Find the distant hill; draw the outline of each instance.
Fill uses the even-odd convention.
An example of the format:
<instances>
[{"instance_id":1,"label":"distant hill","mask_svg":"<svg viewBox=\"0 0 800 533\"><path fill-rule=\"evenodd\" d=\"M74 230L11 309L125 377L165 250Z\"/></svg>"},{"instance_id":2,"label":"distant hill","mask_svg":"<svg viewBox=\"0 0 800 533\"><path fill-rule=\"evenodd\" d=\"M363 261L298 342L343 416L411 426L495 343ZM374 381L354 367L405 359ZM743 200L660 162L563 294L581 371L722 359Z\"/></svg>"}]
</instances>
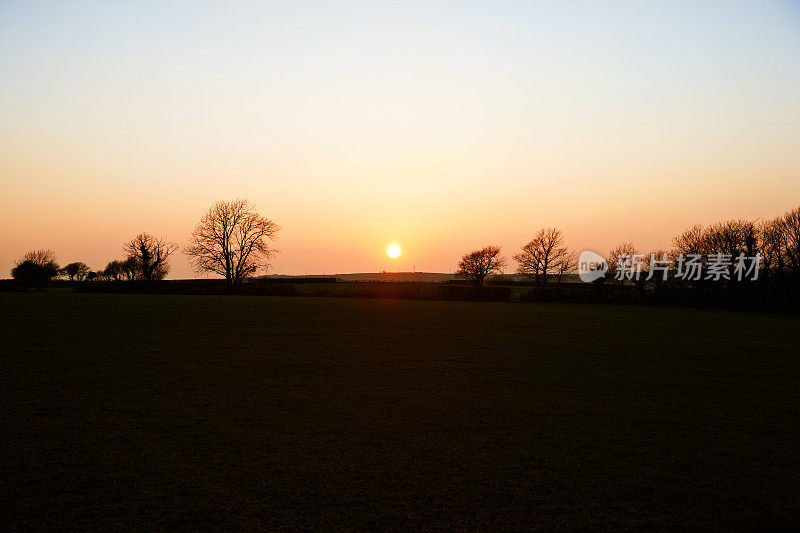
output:
<instances>
[{"instance_id":1,"label":"distant hill","mask_svg":"<svg viewBox=\"0 0 800 533\"><path fill-rule=\"evenodd\" d=\"M290 280L294 278L302 279L325 278L336 278L340 281L360 281L383 282L404 282L439 283L459 279L453 274L425 272L376 272L372 273L357 273L322 275L293 276L276 274L262 277L266 279L273 279ZM530 280L523 276L515 274L504 274L497 276L490 276L489 281L500 279L513 282L525 282ZM564 277L563 283L572 283L579 282L577 275L568 275Z\"/></svg>"},{"instance_id":2,"label":"distant hill","mask_svg":"<svg viewBox=\"0 0 800 533\"><path fill-rule=\"evenodd\" d=\"M453 274L417 272L377 272L375 273L352 273L346 274L324 275L291 276L285 275L273 275L263 276L267 279L316 278L329 278L333 277L337 278L341 281L366 281L397 282L445 282L456 278Z\"/></svg>"}]
</instances>

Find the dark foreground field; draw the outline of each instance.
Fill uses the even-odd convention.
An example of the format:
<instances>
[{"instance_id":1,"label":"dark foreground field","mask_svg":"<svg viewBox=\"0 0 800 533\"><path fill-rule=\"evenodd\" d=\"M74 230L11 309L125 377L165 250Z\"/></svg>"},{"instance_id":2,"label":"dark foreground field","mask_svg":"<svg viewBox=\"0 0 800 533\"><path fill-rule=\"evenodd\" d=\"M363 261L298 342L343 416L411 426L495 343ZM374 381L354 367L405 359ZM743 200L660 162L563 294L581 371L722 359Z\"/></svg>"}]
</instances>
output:
<instances>
[{"instance_id":1,"label":"dark foreground field","mask_svg":"<svg viewBox=\"0 0 800 533\"><path fill-rule=\"evenodd\" d=\"M205 296L96 295L54 291L37 294L0 294L0 356L2 383L0 458L0 526L126 526L131 528L268 527L404 528L647 527L797 527L800 523L800 322L797 318L666 308Z\"/></svg>"}]
</instances>

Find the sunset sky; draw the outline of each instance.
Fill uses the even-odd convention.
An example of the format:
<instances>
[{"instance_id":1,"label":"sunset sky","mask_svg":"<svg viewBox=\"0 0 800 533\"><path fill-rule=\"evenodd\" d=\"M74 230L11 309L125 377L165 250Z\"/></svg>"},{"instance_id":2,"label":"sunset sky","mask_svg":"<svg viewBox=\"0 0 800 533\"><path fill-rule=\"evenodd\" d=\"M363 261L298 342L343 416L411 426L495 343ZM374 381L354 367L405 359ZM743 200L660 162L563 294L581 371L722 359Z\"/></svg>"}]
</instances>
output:
<instances>
[{"instance_id":1,"label":"sunset sky","mask_svg":"<svg viewBox=\"0 0 800 533\"><path fill-rule=\"evenodd\" d=\"M498 243L509 257L543 226L561 227L571 247L605 250L627 239L644 251L668 247L673 236L695 222L775 216L800 204L800 2L240 2L0 2L0 277L9 277L15 259L31 248L53 248L62 264L80 259L96 269L123 255L122 243L142 231L185 245L199 217L214 201L246 197L281 227L272 273L299 274L406 270L451 272L464 251ZM170 278L195 276L185 256L177 254ZM399 243L403 253L394 260L385 255L388 244Z\"/></svg>"}]
</instances>

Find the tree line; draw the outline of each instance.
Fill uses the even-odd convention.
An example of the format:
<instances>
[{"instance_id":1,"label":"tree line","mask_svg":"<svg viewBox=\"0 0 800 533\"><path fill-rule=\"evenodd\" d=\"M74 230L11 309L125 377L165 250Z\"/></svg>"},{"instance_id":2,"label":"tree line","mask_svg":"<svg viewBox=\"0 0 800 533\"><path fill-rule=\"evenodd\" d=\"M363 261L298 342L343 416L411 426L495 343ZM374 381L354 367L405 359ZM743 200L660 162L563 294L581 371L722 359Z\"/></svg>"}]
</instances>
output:
<instances>
[{"instance_id":1,"label":"tree line","mask_svg":"<svg viewBox=\"0 0 800 533\"><path fill-rule=\"evenodd\" d=\"M202 217L191 234L189 244L183 251L191 260L197 273L207 272L222 275L229 286L237 286L246 278L268 267L270 258L275 251L269 244L275 240L280 227L272 221L260 215L253 204L243 198L230 201L216 202ZM124 258L110 261L103 270L93 270L83 262L77 261L60 268L53 250L36 250L28 252L17 260L11 272L13 277L27 288L45 287L55 277L64 277L72 281L119 280L152 282L164 279L170 270L170 257L179 249L178 245L162 237L157 237L147 233L140 233L123 245Z\"/></svg>"},{"instance_id":2,"label":"tree line","mask_svg":"<svg viewBox=\"0 0 800 533\"><path fill-rule=\"evenodd\" d=\"M783 287L800 285L800 206L772 219L758 221L735 219L708 225L693 225L673 238L671 250L653 250L643 256L642 270L646 272L656 267L650 263L655 258L669 258L674 261L681 255L700 255L705 263L710 254L725 254L731 257L741 254L758 257L759 286ZM268 268L270 259L275 252L271 245L280 229L276 223L260 215L253 204L243 199L217 202L206 211L195 227L183 252L189 257L198 273L213 273L222 276L230 287L238 286L247 278ZM142 232L123 245L124 258L110 261L103 270L93 271L83 262L72 262L61 268L52 250L37 250L26 253L12 269L13 277L29 287L44 287L51 279L61 276L73 281L92 280L127 280L155 281L163 279L169 273L170 257L180 249L174 242ZM545 288L548 283L562 283L568 275L577 273L577 253L566 245L563 232L557 228L542 228L512 256L516 264L516 273L530 280L535 287ZM480 291L489 276L502 273L508 263L499 246L492 245L465 254L458 263L456 275L472 282ZM600 282L613 284L615 270L621 258L638 256L641 252L633 242L624 242L607 252L608 274ZM669 284L666 277L636 278L636 285L643 290L648 284L660 289ZM709 287L706 279L697 279L687 282L693 288ZM736 284L731 280L726 287Z\"/></svg>"},{"instance_id":3,"label":"tree line","mask_svg":"<svg viewBox=\"0 0 800 533\"><path fill-rule=\"evenodd\" d=\"M761 286L796 286L800 281L800 206L772 219L759 221L736 219L706 225L693 225L672 239L673 248L669 250L658 249L642 254L634 243L626 241L611 249L605 257L609 268L607 275L599 281L607 283L615 283L615 270L624 258L642 256L642 270L645 274L653 267L652 258L663 258L676 262L680 256L698 255L705 266L710 255L719 254L734 258L740 255L758 258L758 279ZM543 287L549 282L562 282L566 275L577 272L577 252L565 246L563 233L558 228L543 228L512 257L517 264L516 272L531 280L535 286ZM502 273L507 264L499 246L492 245L465 254L458 264L457 275L470 281L480 288L490 275ZM642 288L648 280L653 286L666 285L664 277L653 277L649 280L644 277L635 279ZM710 284L703 278L687 282L692 288L703 288ZM725 286L730 287L736 281L730 280Z\"/></svg>"}]
</instances>

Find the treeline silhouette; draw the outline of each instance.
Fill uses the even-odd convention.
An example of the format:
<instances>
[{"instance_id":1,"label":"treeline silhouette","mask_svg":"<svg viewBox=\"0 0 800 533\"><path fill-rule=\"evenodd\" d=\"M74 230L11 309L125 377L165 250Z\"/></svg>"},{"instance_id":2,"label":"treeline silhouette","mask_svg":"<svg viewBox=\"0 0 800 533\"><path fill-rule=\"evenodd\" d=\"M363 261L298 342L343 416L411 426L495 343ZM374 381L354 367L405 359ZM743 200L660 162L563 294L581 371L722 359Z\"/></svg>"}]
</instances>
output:
<instances>
[{"instance_id":1,"label":"treeline silhouette","mask_svg":"<svg viewBox=\"0 0 800 533\"><path fill-rule=\"evenodd\" d=\"M206 272L223 275L228 285L233 286L239 285L249 276L269 267L269 259L274 251L269 247L269 241L274 240L279 229L278 225L258 214L254 205L245 199L216 202L203 216L190 237L190 244L183 252L192 259L197 273ZM71 281L106 281L151 282L164 280L170 269L169 259L178 249L178 245L162 237L156 237L148 233L141 233L123 245L125 258L110 261L104 269L92 270L83 262L77 261L60 268L53 250L39 250L28 252L19 259L10 273L25 288L45 288L54 278L65 277Z\"/></svg>"},{"instance_id":2,"label":"treeline silhouette","mask_svg":"<svg viewBox=\"0 0 800 533\"><path fill-rule=\"evenodd\" d=\"M608 272L593 283L576 283L573 275L578 269L576 252L565 246L562 232L556 228L542 229L512 257L517 263L516 273L530 280L533 288L521 299L597 302L672 304L757 310L769 310L798 312L800 293L800 206L770 220L751 220L735 219L708 225L695 224L673 238L671 250L652 250L643 254L633 242L624 242L609 251L605 258L608 265ZM489 246L464 255L459 264L458 274L480 288L490 274L499 274L505 263L498 246ZM682 276L680 270L687 257L695 261L698 272L714 271L714 275ZM618 270L632 267L637 257L641 261L635 264L639 273L623 275ZM737 269L749 264L752 274L744 278ZM494 283L505 283L495 278Z\"/></svg>"},{"instance_id":3,"label":"treeline silhouette","mask_svg":"<svg viewBox=\"0 0 800 533\"><path fill-rule=\"evenodd\" d=\"M770 220L749 220L735 219L708 225L695 224L673 238L671 249L641 252L633 242L623 242L605 254L609 269L605 276L590 284L577 282L578 258L576 250L566 247L563 233L557 228L542 228L514 254L516 278L501 273L507 264L499 246L489 246L465 254L458 263L456 274L473 290L456 294L451 288L439 291L416 289L332 289L298 290L265 281L255 284L252 276L267 269L274 250L270 245L281 227L257 213L255 206L245 199L216 202L201 218L190 237L190 244L183 251L192 261L197 272L213 273L224 277L225 288L220 288L217 282L163 282L170 269L170 257L179 249L176 244L143 232L123 245L125 257L110 261L103 269L93 270L80 260L60 267L52 250L34 250L18 259L11 273L20 288L45 288L56 278L72 282L93 282L91 289L107 292L171 292L192 293L241 292L288 295L293 294L346 295L448 299L510 299L511 291L495 291L502 286L528 285L530 289L520 299L539 301L552 300L672 304L766 310L796 311L800 287L800 206ZM663 276L648 276L659 257L674 263L682 256L700 255L702 266L707 267L710 256L717 254L733 258L744 256L757 258L755 276L741 280L734 275L732 261L721 279L709 279L703 276L693 279L679 278L673 269ZM618 279L616 269L628 258L640 255L642 276Z\"/></svg>"}]
</instances>

